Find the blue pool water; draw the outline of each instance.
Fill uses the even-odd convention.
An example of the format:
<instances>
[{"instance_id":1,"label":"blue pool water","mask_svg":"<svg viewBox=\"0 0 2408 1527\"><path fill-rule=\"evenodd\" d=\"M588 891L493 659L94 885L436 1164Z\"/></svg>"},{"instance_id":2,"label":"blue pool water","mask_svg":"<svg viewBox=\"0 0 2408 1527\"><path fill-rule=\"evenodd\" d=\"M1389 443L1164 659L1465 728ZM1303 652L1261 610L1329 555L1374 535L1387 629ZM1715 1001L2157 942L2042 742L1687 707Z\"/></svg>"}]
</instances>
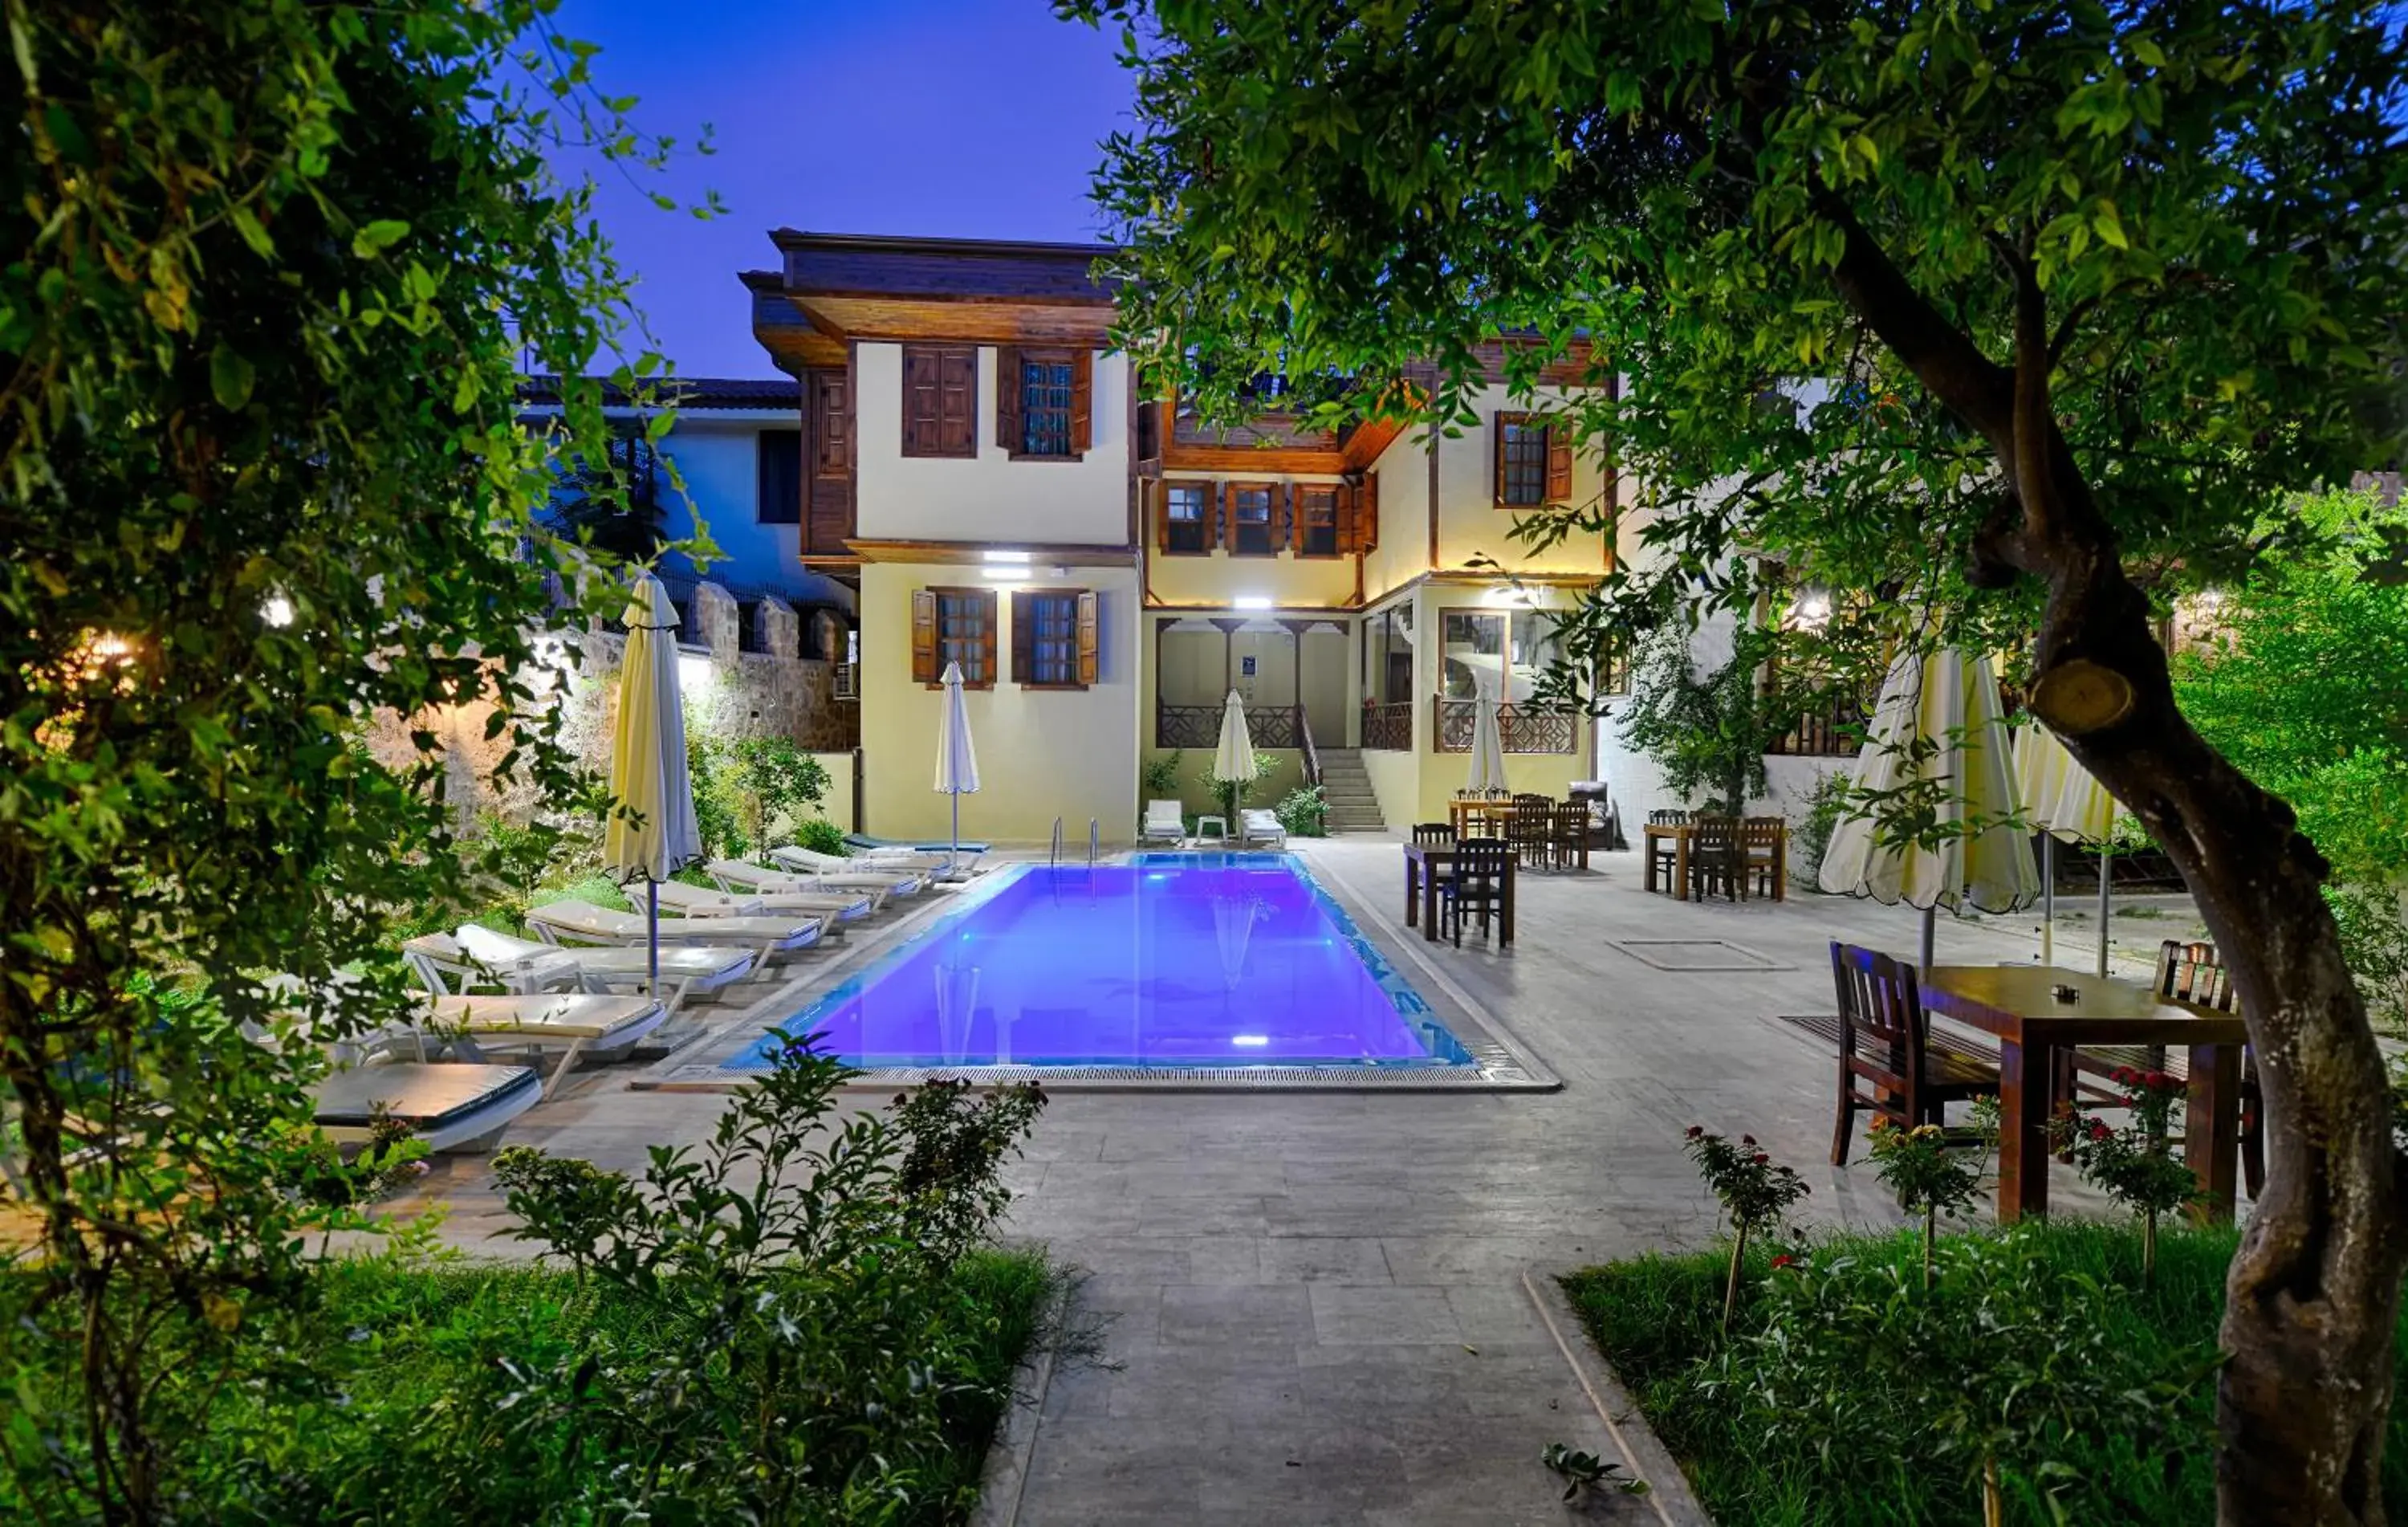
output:
<instances>
[{"instance_id":1,"label":"blue pool water","mask_svg":"<svg viewBox=\"0 0 2408 1527\"><path fill-rule=\"evenodd\" d=\"M820 1034L822 1047L862 1068L1113 1065L1165 1067L1268 1065L1469 1066L1477 1063L1320 887L1283 855L1233 855L1200 861L1192 856L1142 856L1128 866L1008 869L970 893L974 902L825 995L786 1026L790 1031ZM725 1063L736 1070L760 1069L773 1041L765 1041Z\"/></svg>"}]
</instances>

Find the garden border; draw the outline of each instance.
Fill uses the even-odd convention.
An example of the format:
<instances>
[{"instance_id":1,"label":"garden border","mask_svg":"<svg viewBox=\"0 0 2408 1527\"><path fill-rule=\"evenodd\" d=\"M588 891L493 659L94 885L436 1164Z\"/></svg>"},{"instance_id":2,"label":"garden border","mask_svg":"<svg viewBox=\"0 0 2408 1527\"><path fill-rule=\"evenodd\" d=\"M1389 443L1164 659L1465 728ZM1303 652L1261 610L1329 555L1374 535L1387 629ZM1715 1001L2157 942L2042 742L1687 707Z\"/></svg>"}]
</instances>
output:
<instances>
[{"instance_id":1,"label":"garden border","mask_svg":"<svg viewBox=\"0 0 2408 1527\"><path fill-rule=\"evenodd\" d=\"M1052 1379L1080 1280L1054 1264L1061 1285L1050 1299L1051 1310L1037 1344L1015 1371L1013 1391L980 1477L978 1500L969 1516L968 1527L1015 1527ZM1025 1392L1017 1382L1019 1371L1031 1373Z\"/></svg>"},{"instance_id":2,"label":"garden border","mask_svg":"<svg viewBox=\"0 0 2408 1527\"><path fill-rule=\"evenodd\" d=\"M1553 1270L1533 1265L1525 1269L1520 1279L1545 1326L1622 1457L1623 1463L1650 1486L1643 1499L1666 1527L1714 1527L1713 1520L1698 1501L1683 1470L1650 1427L1637 1403L1595 1347L1563 1288L1561 1278L1579 1269Z\"/></svg>"}]
</instances>

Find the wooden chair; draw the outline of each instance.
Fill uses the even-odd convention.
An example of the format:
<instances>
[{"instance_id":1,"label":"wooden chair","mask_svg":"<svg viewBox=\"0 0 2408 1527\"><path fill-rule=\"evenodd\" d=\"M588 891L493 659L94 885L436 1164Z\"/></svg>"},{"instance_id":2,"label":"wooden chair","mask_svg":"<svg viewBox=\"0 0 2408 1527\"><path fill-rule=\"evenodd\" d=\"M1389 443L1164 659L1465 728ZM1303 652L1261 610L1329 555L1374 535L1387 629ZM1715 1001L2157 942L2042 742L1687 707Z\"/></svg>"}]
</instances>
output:
<instances>
[{"instance_id":1,"label":"wooden chair","mask_svg":"<svg viewBox=\"0 0 2408 1527\"><path fill-rule=\"evenodd\" d=\"M1689 888L1692 899L1700 901L1718 891L1735 902L1742 896L1743 874L1738 820L1729 817L1699 816L1693 819L1689 846Z\"/></svg>"},{"instance_id":2,"label":"wooden chair","mask_svg":"<svg viewBox=\"0 0 2408 1527\"><path fill-rule=\"evenodd\" d=\"M1570 801L1554 805L1550 848L1555 869L1569 870L1579 862L1592 828L1589 807L1584 801Z\"/></svg>"},{"instance_id":3,"label":"wooden chair","mask_svg":"<svg viewBox=\"0 0 2408 1527\"><path fill-rule=\"evenodd\" d=\"M1516 798L1512 814L1506 825L1506 838L1525 869L1546 869L1551 857L1552 803L1544 797Z\"/></svg>"},{"instance_id":4,"label":"wooden chair","mask_svg":"<svg viewBox=\"0 0 2408 1527\"><path fill-rule=\"evenodd\" d=\"M1741 823L1740 840L1742 856L1742 867L1754 895L1771 897L1776 891L1775 878L1780 871L1780 851L1786 822L1778 816L1745 817Z\"/></svg>"},{"instance_id":5,"label":"wooden chair","mask_svg":"<svg viewBox=\"0 0 2408 1527\"><path fill-rule=\"evenodd\" d=\"M2160 997L2225 1013L2237 1011L2237 995L2214 944L2169 940L2160 944L2153 986ZM2252 1049L2243 1048L2240 1091L2240 1145L2244 1181L2252 1198L2258 1196L2264 1181L2264 1100ZM2151 1047L2157 1069L2165 1069L2166 1055L2162 1046Z\"/></svg>"},{"instance_id":6,"label":"wooden chair","mask_svg":"<svg viewBox=\"0 0 2408 1527\"><path fill-rule=\"evenodd\" d=\"M1830 945L1840 1024L1837 1114L1830 1160L1835 1165L1846 1165L1857 1111L1870 1111L1903 1129L1926 1122L1944 1125L1945 1104L2000 1091L1998 1068L1932 1045L1913 967L1877 952L1834 941ZM1870 1083L1870 1091L1860 1090L1858 1082Z\"/></svg>"},{"instance_id":7,"label":"wooden chair","mask_svg":"<svg viewBox=\"0 0 2408 1527\"><path fill-rule=\"evenodd\" d=\"M1457 839L1452 824L1445 822L1414 824L1411 829L1411 841L1415 844L1426 846L1452 846Z\"/></svg>"},{"instance_id":8,"label":"wooden chair","mask_svg":"<svg viewBox=\"0 0 2408 1527\"><path fill-rule=\"evenodd\" d=\"M1477 912L1484 936L1489 935L1493 916L1501 911L1505 878L1512 871L1513 853L1512 845L1502 839L1468 837L1458 841L1455 873L1440 883L1441 930L1451 927L1455 945L1461 946L1463 917L1467 912Z\"/></svg>"},{"instance_id":9,"label":"wooden chair","mask_svg":"<svg viewBox=\"0 0 2408 1527\"><path fill-rule=\"evenodd\" d=\"M1656 839L1647 841L1647 849L1656 860L1655 872L1668 881L1677 858L1677 845L1670 840ZM1688 811L1675 809L1650 811L1647 820L1649 825L1663 826L1686 826L1690 819Z\"/></svg>"}]
</instances>

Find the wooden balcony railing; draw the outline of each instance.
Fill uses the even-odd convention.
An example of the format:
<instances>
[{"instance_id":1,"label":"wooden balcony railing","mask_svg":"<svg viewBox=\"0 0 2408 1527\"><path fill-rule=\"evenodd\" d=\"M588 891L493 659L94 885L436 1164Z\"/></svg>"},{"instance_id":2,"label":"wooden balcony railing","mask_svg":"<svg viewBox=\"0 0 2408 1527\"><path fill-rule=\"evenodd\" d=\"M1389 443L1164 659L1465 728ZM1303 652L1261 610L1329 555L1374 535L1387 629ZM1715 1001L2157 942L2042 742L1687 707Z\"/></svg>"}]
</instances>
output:
<instances>
[{"instance_id":1,"label":"wooden balcony railing","mask_svg":"<svg viewBox=\"0 0 2408 1527\"><path fill-rule=\"evenodd\" d=\"M1829 757L1854 757L1861 751L1856 732L1863 726L1864 708L1850 699L1827 702L1802 715L1789 733L1767 751L1773 756Z\"/></svg>"},{"instance_id":2,"label":"wooden balcony railing","mask_svg":"<svg viewBox=\"0 0 2408 1527\"><path fill-rule=\"evenodd\" d=\"M1578 712L1539 710L1507 701L1497 708L1503 751L1510 754L1577 754L1582 718ZM1437 699L1433 702L1436 708L1436 751L1445 753L1469 752L1476 720L1477 701Z\"/></svg>"},{"instance_id":3,"label":"wooden balcony railing","mask_svg":"<svg viewBox=\"0 0 2408 1527\"><path fill-rule=\"evenodd\" d=\"M1225 705L1183 705L1157 704L1155 747L1212 750L1218 745ZM1300 747L1298 711L1296 707L1267 706L1248 709L1245 714L1251 740L1257 749L1284 749Z\"/></svg>"},{"instance_id":4,"label":"wooden balcony railing","mask_svg":"<svg viewBox=\"0 0 2408 1527\"><path fill-rule=\"evenodd\" d=\"M1386 751L1411 751L1414 706L1410 700L1385 703L1366 703L1363 709L1361 727L1361 748Z\"/></svg>"}]
</instances>

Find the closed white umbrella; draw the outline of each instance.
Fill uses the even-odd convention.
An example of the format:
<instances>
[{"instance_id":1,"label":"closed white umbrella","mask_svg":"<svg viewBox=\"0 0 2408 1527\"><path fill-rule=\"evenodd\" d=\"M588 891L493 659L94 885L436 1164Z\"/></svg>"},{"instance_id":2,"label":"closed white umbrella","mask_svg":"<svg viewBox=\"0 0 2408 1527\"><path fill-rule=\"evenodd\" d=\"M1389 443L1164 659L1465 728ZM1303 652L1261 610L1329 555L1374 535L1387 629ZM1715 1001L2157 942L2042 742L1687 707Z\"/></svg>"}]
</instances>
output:
<instances>
[{"instance_id":1,"label":"closed white umbrella","mask_svg":"<svg viewBox=\"0 0 2408 1527\"><path fill-rule=\"evenodd\" d=\"M1997 683L1987 659L1947 648L1926 658L1904 657L1894 665L1881 693L1863 750L1850 771L1856 788L1880 798L1924 784L1938 787L1929 801L1937 831L1919 834L1927 842L1884 843L1879 828L1880 804L1836 826L1821 866L1820 884L1825 891L1869 897L1888 905L1903 901L1923 911L1921 969L1929 970L1937 908L1969 905L1991 912L2013 911L2037 900L2040 886L2029 842L2015 820L2017 804Z\"/></svg>"},{"instance_id":2,"label":"closed white umbrella","mask_svg":"<svg viewBox=\"0 0 2408 1527\"><path fill-rule=\"evenodd\" d=\"M1497 701L1484 676L1474 673L1475 711L1466 794L1476 797L1508 790Z\"/></svg>"},{"instance_id":3,"label":"closed white umbrella","mask_svg":"<svg viewBox=\"0 0 2408 1527\"><path fill-rule=\"evenodd\" d=\"M2054 843L2058 841L2093 843L2100 846L2098 974L2108 974L2111 842L2117 807L2113 795L2077 761L2052 730L2038 722L2020 728L2015 745L2014 771L2017 791L2029 824L2042 833L2041 869L2042 894L2042 962L2053 963Z\"/></svg>"},{"instance_id":4,"label":"closed white umbrella","mask_svg":"<svg viewBox=\"0 0 2408 1527\"><path fill-rule=\"evenodd\" d=\"M1237 793L1251 785L1255 776L1253 745L1240 694L1233 687L1227 696L1211 777ZM1241 796L1233 792L1229 810L1234 817Z\"/></svg>"},{"instance_id":5,"label":"closed white umbrella","mask_svg":"<svg viewBox=\"0 0 2408 1527\"><path fill-rule=\"evenodd\" d=\"M952 798L952 849L948 863L949 872L959 858L959 798L964 793L976 793L980 787L979 773L966 704L963 675L958 662L949 662L940 677L945 692L940 714L934 789Z\"/></svg>"},{"instance_id":6,"label":"closed white umbrella","mask_svg":"<svg viewBox=\"0 0 2408 1527\"><path fill-rule=\"evenodd\" d=\"M641 876L646 882L650 990L658 994L657 884L701 857L701 849L691 786L678 670L677 612L658 579L640 573L631 589L609 788L616 802L607 821L603 850L603 869L624 885Z\"/></svg>"}]
</instances>

